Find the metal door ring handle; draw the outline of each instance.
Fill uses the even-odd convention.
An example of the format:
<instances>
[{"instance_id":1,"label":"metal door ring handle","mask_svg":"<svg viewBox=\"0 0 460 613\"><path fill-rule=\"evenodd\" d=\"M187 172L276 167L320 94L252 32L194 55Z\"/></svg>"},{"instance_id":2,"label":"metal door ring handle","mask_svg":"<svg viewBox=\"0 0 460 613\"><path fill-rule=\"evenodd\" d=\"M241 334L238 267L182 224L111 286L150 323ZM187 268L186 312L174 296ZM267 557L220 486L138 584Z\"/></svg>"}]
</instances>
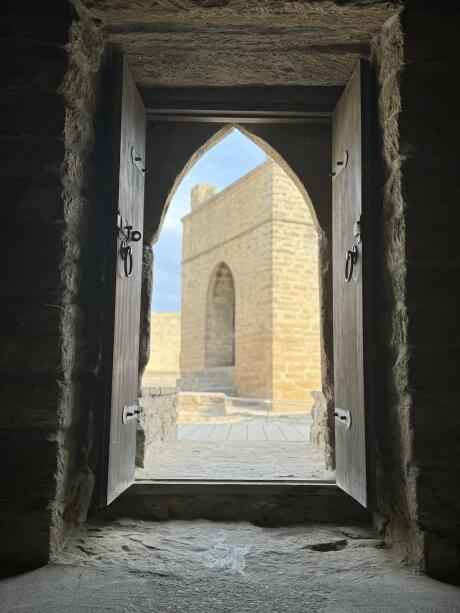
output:
<instances>
[{"instance_id":1,"label":"metal door ring handle","mask_svg":"<svg viewBox=\"0 0 460 613\"><path fill-rule=\"evenodd\" d=\"M353 270L358 258L358 249L356 245L352 249L346 252L345 267L345 280L348 284L351 280L353 275Z\"/></svg>"}]
</instances>

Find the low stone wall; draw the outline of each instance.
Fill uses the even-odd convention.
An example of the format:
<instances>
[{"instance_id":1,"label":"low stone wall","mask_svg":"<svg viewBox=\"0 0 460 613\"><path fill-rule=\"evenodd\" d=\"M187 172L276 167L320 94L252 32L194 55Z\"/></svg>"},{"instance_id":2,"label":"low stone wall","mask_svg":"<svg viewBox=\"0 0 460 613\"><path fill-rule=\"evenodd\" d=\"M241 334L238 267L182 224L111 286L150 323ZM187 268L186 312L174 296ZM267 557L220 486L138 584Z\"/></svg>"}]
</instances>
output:
<instances>
[{"instance_id":1,"label":"low stone wall","mask_svg":"<svg viewBox=\"0 0 460 613\"><path fill-rule=\"evenodd\" d=\"M173 387L152 387L142 389L142 395L140 399L140 404L144 410L137 430L136 466L142 468L152 460L155 454L162 445L177 438L177 411L178 399L177 388Z\"/></svg>"},{"instance_id":2,"label":"low stone wall","mask_svg":"<svg viewBox=\"0 0 460 613\"><path fill-rule=\"evenodd\" d=\"M178 407L178 423L185 423L211 419L217 417L224 417L229 418L243 413L256 415L261 414L279 415L308 414L312 406L312 401L280 401L268 399L263 399L229 396L224 393L216 392L179 392Z\"/></svg>"},{"instance_id":3,"label":"low stone wall","mask_svg":"<svg viewBox=\"0 0 460 613\"><path fill-rule=\"evenodd\" d=\"M175 388L177 384L178 380L180 376L180 372L168 372L152 371L148 372L146 371L143 376L142 381L142 387L147 389L152 388Z\"/></svg>"},{"instance_id":4,"label":"low stone wall","mask_svg":"<svg viewBox=\"0 0 460 613\"><path fill-rule=\"evenodd\" d=\"M311 394L313 398L313 406L311 409L312 424L310 430L309 442L312 447L319 449L325 449L326 445L327 427L327 400L323 393L318 391L313 391Z\"/></svg>"}]
</instances>

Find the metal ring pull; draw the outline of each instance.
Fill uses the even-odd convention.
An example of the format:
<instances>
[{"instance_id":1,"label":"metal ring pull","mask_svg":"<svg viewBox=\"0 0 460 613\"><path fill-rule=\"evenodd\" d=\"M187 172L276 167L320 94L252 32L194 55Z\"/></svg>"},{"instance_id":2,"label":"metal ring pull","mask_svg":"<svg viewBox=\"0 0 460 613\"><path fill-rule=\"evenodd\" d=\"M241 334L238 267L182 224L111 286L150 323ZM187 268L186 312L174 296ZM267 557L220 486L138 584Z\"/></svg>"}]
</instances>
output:
<instances>
[{"instance_id":1,"label":"metal ring pull","mask_svg":"<svg viewBox=\"0 0 460 613\"><path fill-rule=\"evenodd\" d=\"M346 252L345 267L345 280L348 284L351 280L353 275L354 264L355 265L358 259L358 249L356 245L352 249Z\"/></svg>"},{"instance_id":2,"label":"metal ring pull","mask_svg":"<svg viewBox=\"0 0 460 613\"><path fill-rule=\"evenodd\" d=\"M133 268L133 259L131 246L127 245L124 240L121 245L121 256L123 260L124 264L124 269L125 277L128 278L131 276Z\"/></svg>"}]
</instances>

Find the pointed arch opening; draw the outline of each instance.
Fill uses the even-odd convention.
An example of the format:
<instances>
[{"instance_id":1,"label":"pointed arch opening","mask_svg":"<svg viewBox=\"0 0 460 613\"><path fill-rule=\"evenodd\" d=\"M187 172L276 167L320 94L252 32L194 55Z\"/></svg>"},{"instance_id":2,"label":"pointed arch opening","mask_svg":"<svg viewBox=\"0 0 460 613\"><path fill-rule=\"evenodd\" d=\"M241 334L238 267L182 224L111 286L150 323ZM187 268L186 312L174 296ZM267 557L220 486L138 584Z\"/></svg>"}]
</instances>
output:
<instances>
[{"instance_id":1,"label":"pointed arch opening","mask_svg":"<svg viewBox=\"0 0 460 613\"><path fill-rule=\"evenodd\" d=\"M278 134L271 144L266 132L254 125L189 126L182 141L167 135L171 159L154 175L159 181L164 199L154 241L157 266L162 258L158 250L168 233L176 233L176 249L168 247L166 256L177 253L175 270L180 271L180 307L176 308L180 321L180 362L178 367L179 427L190 423L207 429L240 421L244 425L249 415L257 421L257 411L269 411L270 432L275 432L285 418L297 424L307 442L309 417L313 402L312 392L322 394L330 389L323 377L327 369L322 332L325 320L321 308L321 274L328 269L321 261L325 244L324 217L314 206L305 187L309 172L299 173L305 165L299 160L297 167L283 157ZM217 150L233 140L234 157L220 156L219 167L210 161ZM243 168L238 166L250 148L258 153L257 161ZM163 294L158 267L154 274L153 297ZM299 472L298 478L325 478L324 467L316 475ZM158 346L152 329L152 356ZM181 155L177 156L172 144L179 142ZM288 441L280 430L278 440ZM178 214L177 204L182 198L183 205ZM225 476L232 479L241 476L234 473ZM170 351L171 343L166 343L165 351ZM197 467L194 477L202 477ZM263 475L261 466L254 474ZM166 364L157 354L157 361Z\"/></svg>"}]
</instances>

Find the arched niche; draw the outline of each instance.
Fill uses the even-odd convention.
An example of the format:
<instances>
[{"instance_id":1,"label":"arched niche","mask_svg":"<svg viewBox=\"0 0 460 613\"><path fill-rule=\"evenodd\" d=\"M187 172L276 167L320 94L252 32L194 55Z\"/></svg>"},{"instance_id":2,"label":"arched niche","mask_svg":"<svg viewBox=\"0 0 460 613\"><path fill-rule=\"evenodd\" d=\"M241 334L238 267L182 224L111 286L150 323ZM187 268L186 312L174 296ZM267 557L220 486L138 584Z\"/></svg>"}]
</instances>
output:
<instances>
[{"instance_id":1,"label":"arched niche","mask_svg":"<svg viewBox=\"0 0 460 613\"><path fill-rule=\"evenodd\" d=\"M233 276L229 268L225 263L221 262L215 268L209 281L206 303L205 355L205 364L207 368L233 366L235 362L235 286Z\"/></svg>"}]
</instances>

